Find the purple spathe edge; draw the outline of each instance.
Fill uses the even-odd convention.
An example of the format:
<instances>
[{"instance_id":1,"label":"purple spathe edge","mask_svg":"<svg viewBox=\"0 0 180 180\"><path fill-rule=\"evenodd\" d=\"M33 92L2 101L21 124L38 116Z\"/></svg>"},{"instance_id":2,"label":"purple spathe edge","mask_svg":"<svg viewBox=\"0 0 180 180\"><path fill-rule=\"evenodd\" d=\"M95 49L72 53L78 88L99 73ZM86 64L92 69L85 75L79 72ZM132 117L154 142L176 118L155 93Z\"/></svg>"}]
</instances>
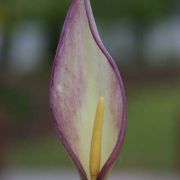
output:
<instances>
[{"instance_id":1,"label":"purple spathe edge","mask_svg":"<svg viewBox=\"0 0 180 180\"><path fill-rule=\"evenodd\" d=\"M60 50L63 44L65 32L67 26L71 20L71 15L74 9L73 7L75 4L76 0L72 0L72 2L67 14L62 30L58 45L56 52L55 58L52 69L52 73L50 83L50 107L53 117L53 122L56 129L56 131L64 147L72 159L75 164L80 176L82 180L88 180L87 176L79 160L75 154L72 150L65 138L62 132L59 130L57 121L55 116L56 112L55 113L55 108L53 108L52 95L54 83L54 78L55 68L57 63L56 59L61 55ZM61 59L60 57L59 59Z\"/></svg>"},{"instance_id":2,"label":"purple spathe edge","mask_svg":"<svg viewBox=\"0 0 180 180\"><path fill-rule=\"evenodd\" d=\"M114 162L117 158L117 157L120 152L124 139L125 132L126 126L126 101L124 89L121 77L118 69L113 59L110 55L107 50L104 46L97 30L89 0L81 0L84 1L86 12L89 24L90 29L93 37L96 43L109 62L115 73L119 83L122 95L122 101L123 105L122 110L122 123L117 142L110 156L104 165L99 174L97 178L97 180L103 180ZM66 31L67 26L71 20L72 13L74 9L74 5L76 4L78 0L72 0L71 6L69 9L68 14L65 20L65 22L63 26L58 46L56 53L55 60L53 64L51 80L50 85L50 105L53 116L54 122L58 135L62 142L64 146L64 147L72 158L77 168L82 180L88 180L86 173L79 160L69 145L61 131L59 130L55 115L56 113L55 107L54 109L53 107L52 98L53 94L54 82L54 73L57 62L57 58L61 59L60 56L61 56L61 52L60 52L63 45L64 39L65 29Z\"/></svg>"},{"instance_id":3,"label":"purple spathe edge","mask_svg":"<svg viewBox=\"0 0 180 180\"><path fill-rule=\"evenodd\" d=\"M127 117L126 110L126 100L124 88L120 73L113 59L107 50L102 42L98 32L97 29L94 18L89 0L84 0L85 6L86 11L90 29L93 37L96 43L102 52L106 57L113 69L118 79L122 95L122 101L123 105L122 112L122 122L121 127L118 138L117 142L110 156L102 168L97 178L97 180L103 180L107 174L112 165L115 161L116 160L118 155L120 152L124 141L126 126L126 121Z\"/></svg>"}]
</instances>

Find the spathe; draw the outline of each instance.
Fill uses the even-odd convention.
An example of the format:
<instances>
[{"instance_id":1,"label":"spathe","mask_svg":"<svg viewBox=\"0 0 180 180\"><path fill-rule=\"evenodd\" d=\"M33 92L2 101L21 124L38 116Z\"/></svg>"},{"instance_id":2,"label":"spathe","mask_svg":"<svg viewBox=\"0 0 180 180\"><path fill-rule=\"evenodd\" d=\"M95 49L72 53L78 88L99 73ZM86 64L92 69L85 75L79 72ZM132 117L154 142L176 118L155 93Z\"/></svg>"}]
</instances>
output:
<instances>
[{"instance_id":1,"label":"spathe","mask_svg":"<svg viewBox=\"0 0 180 180\"><path fill-rule=\"evenodd\" d=\"M97 180L101 180L104 179L119 153L123 142L125 131L126 115L125 98L123 84L118 69L113 60L104 46L99 36L92 12L89 0L73 0L65 21L60 40L57 50L52 72L52 76L50 88L50 100L51 108L54 118L58 134L65 148L73 160L79 172L81 179L85 180L90 179L90 174L89 167L91 143L94 120L97 106L98 99L103 96L105 100L105 104L103 125L101 151L101 157L100 170L97 176Z\"/></svg>"}]
</instances>

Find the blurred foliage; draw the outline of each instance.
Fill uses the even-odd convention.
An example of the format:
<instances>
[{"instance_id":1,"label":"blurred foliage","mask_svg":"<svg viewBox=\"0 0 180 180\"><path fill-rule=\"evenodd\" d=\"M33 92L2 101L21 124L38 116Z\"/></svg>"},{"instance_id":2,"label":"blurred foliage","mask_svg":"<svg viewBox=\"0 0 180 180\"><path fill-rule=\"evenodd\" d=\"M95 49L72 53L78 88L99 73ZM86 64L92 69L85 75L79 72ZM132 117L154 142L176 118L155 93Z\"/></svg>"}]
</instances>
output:
<instances>
[{"instance_id":1,"label":"blurred foliage","mask_svg":"<svg viewBox=\"0 0 180 180\"><path fill-rule=\"evenodd\" d=\"M136 47L135 64L140 64L136 67L140 67L145 64L143 57L142 49L143 43L143 36L146 29L148 27L154 22L166 17L173 13L175 6L175 0L138 0L134 1L128 0L119 0L121 1L113 0L91 0L91 2L96 19L98 18L107 23L109 21L116 21L122 19L126 19L131 22L134 26L135 33L136 39ZM13 27L24 21L29 20L41 21L41 22L45 23L50 38L49 41L50 46L49 53L53 58L54 52L56 48L59 35L59 27L62 27L63 22L70 4L71 0L55 0L51 1L47 0L5 0L4 3L4 12L6 11L7 16L3 16L7 26L5 27L13 30ZM6 42L8 42L8 35L6 35ZM4 44L4 49L8 49L5 46ZM3 56L6 57L6 55Z\"/></svg>"},{"instance_id":2,"label":"blurred foliage","mask_svg":"<svg viewBox=\"0 0 180 180\"><path fill-rule=\"evenodd\" d=\"M138 0L134 1L128 0L119 0L121 1L114 0L108 1L110 0L91 0L91 2L96 16L108 20L117 19L125 17L131 19L135 23L143 25L146 25L150 23L155 19L159 19L168 15L173 12L175 5L175 0ZM64 17L71 1L69 0L55 0L51 1L47 0L7 0L3 1L7 8L10 17L11 23L15 24L20 20L22 20L26 18L33 19L33 18L38 19L38 18L44 21L59 21L63 17Z\"/></svg>"},{"instance_id":3,"label":"blurred foliage","mask_svg":"<svg viewBox=\"0 0 180 180\"><path fill-rule=\"evenodd\" d=\"M10 10L9 11L12 16L12 22L15 23L20 20L27 19L27 18L32 19L36 18L35 19L37 20L38 18L41 20L45 21L56 20L58 19L65 14L69 5L69 1L65 0L63 1L55 0L51 1L47 0L30 0L32 1L26 0L9 0L9 6Z\"/></svg>"},{"instance_id":4,"label":"blurred foliage","mask_svg":"<svg viewBox=\"0 0 180 180\"><path fill-rule=\"evenodd\" d=\"M27 95L24 91L19 91L19 89L5 88L1 87L0 90L0 97L2 105L8 109L8 114L10 122L10 123L15 124L16 124L16 126L24 121L24 118L27 116L29 107L29 99Z\"/></svg>"},{"instance_id":5,"label":"blurred foliage","mask_svg":"<svg viewBox=\"0 0 180 180\"><path fill-rule=\"evenodd\" d=\"M91 2L96 19L101 19L101 21L105 21L106 23L123 19L131 22L135 31L136 45L134 61L138 68L145 64L143 57L143 38L144 33L147 29L154 21L158 21L163 19L174 13L175 5L177 0L138 0L134 1L130 0L110 0L91 0ZM7 28L9 31L13 30L13 27L16 27L21 23L28 20L30 21L33 20L38 21L45 24L46 30L49 34L49 53L52 58L56 49L59 37L59 30L63 23L70 4L72 0L52 0L54 1L46 0L3 0L0 4L0 9L2 13L0 15L0 22L4 22L6 30L4 33L3 54L3 61L4 66L8 63L7 51L9 44L9 40L11 32L7 32Z\"/></svg>"},{"instance_id":6,"label":"blurred foliage","mask_svg":"<svg viewBox=\"0 0 180 180\"><path fill-rule=\"evenodd\" d=\"M110 19L116 19L121 17L124 18L128 18L134 22L140 25L145 25L150 24L153 20L158 19L165 17L171 13L173 12L174 5L173 0L138 0L134 1L130 0L118 0L120 1L114 0L110 0L112 1L106 0L93 0L92 3L94 11L98 16Z\"/></svg>"}]
</instances>

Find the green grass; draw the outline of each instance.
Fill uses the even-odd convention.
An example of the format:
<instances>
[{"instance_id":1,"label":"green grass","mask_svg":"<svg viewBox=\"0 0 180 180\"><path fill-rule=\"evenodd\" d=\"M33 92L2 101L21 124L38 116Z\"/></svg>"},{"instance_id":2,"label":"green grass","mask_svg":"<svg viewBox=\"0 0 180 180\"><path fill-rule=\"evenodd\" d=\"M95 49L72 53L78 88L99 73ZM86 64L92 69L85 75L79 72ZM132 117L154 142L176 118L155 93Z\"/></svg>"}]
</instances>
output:
<instances>
[{"instance_id":1,"label":"green grass","mask_svg":"<svg viewBox=\"0 0 180 180\"><path fill-rule=\"evenodd\" d=\"M128 121L127 134L125 144L122 155L123 155L121 164L125 167L128 167L162 169L162 168L169 169L173 168L175 166L176 156L178 155L176 140L178 132L178 127L176 130L176 124L178 121L178 117L180 101L180 86L169 86L159 86L147 87L143 86L138 88L133 96L128 98ZM179 121L180 124L180 118Z\"/></svg>"},{"instance_id":2,"label":"green grass","mask_svg":"<svg viewBox=\"0 0 180 180\"><path fill-rule=\"evenodd\" d=\"M13 143L9 149L9 156L8 160L11 165L13 166L17 166L38 167L42 167L40 166L47 167L51 167L66 166L70 164L70 161L64 149L55 135L50 135L47 137L40 137L36 139L32 139L22 142Z\"/></svg>"},{"instance_id":3,"label":"green grass","mask_svg":"<svg viewBox=\"0 0 180 180\"><path fill-rule=\"evenodd\" d=\"M141 85L132 89L128 95L128 121L126 138L122 153L117 163L116 167L127 168L162 169L172 169L175 165L176 157L178 154L176 141L178 130L176 124L178 121L180 102L180 85L175 84L173 85L159 85L155 84L151 86ZM26 142L18 142L10 145L8 158L9 164L13 166L42 167L65 167L71 165L70 161L59 142L59 141L55 135L49 135L49 136L40 138L27 140Z\"/></svg>"}]
</instances>

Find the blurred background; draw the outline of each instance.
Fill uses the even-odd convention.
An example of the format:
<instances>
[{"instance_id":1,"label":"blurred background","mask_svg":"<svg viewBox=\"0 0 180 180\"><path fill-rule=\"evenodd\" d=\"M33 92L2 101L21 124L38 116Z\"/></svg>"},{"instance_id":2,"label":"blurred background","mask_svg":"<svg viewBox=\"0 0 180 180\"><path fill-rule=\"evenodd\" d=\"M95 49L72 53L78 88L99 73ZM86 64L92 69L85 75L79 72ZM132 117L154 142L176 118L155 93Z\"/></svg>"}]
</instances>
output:
<instances>
[{"instance_id":1,"label":"blurred background","mask_svg":"<svg viewBox=\"0 0 180 180\"><path fill-rule=\"evenodd\" d=\"M180 0L137 0L133 1L129 0L91 0L92 6L99 31L105 45L118 64L124 81L127 96L128 114L128 119L127 132L124 146L120 157L114 169L115 173L128 172L138 172L142 173L149 172L175 174L179 174L180 164ZM59 170L57 171L72 169L73 167L57 137L53 126L51 114L49 108L49 101L48 92L51 69L62 26L71 0L0 0L0 168L1 172L6 172L6 175L14 173L10 179L15 180L15 174L19 174L19 180L21 173L31 170ZM30 178L28 179L41 179L36 177ZM159 178L151 177L150 179L161 179ZM168 179L174 179L167 175ZM29 178L24 175L25 180ZM136 179L133 177L128 179Z\"/></svg>"}]
</instances>

